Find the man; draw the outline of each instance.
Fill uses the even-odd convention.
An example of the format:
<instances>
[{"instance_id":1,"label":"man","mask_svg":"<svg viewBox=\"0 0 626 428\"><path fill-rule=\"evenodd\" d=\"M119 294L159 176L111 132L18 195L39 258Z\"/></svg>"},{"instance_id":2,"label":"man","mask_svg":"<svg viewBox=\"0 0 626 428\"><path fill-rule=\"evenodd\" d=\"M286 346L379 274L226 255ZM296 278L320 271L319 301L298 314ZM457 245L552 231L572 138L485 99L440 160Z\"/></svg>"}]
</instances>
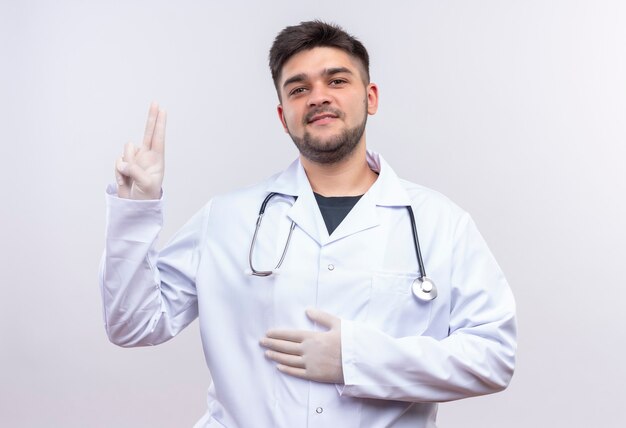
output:
<instances>
[{"instance_id":1,"label":"man","mask_svg":"<svg viewBox=\"0 0 626 428\"><path fill-rule=\"evenodd\" d=\"M367 116L377 112L378 87L369 80L369 55L360 42L337 27L316 21L285 28L277 37L270 51L270 66L279 99L278 117L300 152L299 159L281 173L256 186L214 198L184 226L158 255L153 246L162 224L161 189L166 112L152 104L141 149L128 145L116 165L117 189L108 189L107 238L101 278L107 335L120 346L153 345L170 339L198 316L205 356L213 381L209 391L208 410L197 426L256 427L435 427L437 403L504 390L513 374L516 335L513 297L503 275L469 216L442 195L400 179L378 154L366 150L365 128ZM419 230L419 241L413 238L412 212ZM262 204L263 222L256 216ZM420 243L424 266L419 266Z\"/></svg>"}]
</instances>

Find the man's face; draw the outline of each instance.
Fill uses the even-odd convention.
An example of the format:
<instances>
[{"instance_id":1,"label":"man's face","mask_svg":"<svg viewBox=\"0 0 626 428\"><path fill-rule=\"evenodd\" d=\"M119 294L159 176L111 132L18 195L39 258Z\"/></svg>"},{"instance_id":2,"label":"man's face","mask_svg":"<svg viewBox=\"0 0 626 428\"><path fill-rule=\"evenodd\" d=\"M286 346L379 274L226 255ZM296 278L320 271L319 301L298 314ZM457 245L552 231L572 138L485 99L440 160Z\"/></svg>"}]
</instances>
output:
<instances>
[{"instance_id":1,"label":"man's face","mask_svg":"<svg viewBox=\"0 0 626 428\"><path fill-rule=\"evenodd\" d=\"M364 73L358 60L341 50L328 47L319 47L303 51L291 57L283 66L278 88L282 102L278 107L278 114L285 130L289 134L303 156L313 162L326 164L339 162L349 156L357 146L364 143L364 132L367 115L376 113L378 100L378 91L375 84L365 82Z\"/></svg>"}]
</instances>

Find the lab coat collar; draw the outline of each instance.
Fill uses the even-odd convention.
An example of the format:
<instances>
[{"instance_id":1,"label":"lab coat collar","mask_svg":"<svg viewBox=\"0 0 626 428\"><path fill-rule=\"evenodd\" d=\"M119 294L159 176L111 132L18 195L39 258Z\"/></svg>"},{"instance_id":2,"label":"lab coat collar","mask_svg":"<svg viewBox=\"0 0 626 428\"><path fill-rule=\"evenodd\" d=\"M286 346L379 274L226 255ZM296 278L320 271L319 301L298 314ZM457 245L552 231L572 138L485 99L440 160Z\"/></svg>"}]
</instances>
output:
<instances>
[{"instance_id":1,"label":"lab coat collar","mask_svg":"<svg viewBox=\"0 0 626 428\"><path fill-rule=\"evenodd\" d=\"M286 170L279 174L275 181L271 182L267 189L268 193L273 192L284 195L289 195L297 198L287 213L288 217L294 222L306 233L319 244L323 246L328 237L324 223L305 171L299 159L296 159Z\"/></svg>"},{"instance_id":2,"label":"lab coat collar","mask_svg":"<svg viewBox=\"0 0 626 428\"><path fill-rule=\"evenodd\" d=\"M379 174L378 178L367 193L370 194L375 204L379 206L405 206L410 205L410 199L408 194L400 179L395 172L383 158L379 153L367 150L367 162L371 169Z\"/></svg>"},{"instance_id":3,"label":"lab coat collar","mask_svg":"<svg viewBox=\"0 0 626 428\"><path fill-rule=\"evenodd\" d=\"M367 161L371 169L379 174L378 179L360 200L333 233L329 236L311 187L303 167L299 159L295 160L285 171L280 174L267 186L267 191L292 196L297 198L293 205L288 212L289 218L293 221L304 231L321 245L324 245L361 231L378 225L379 221L376 209L377 206L405 206L410 204L410 199L400 180L395 173L379 154L372 151L367 151Z\"/></svg>"}]
</instances>

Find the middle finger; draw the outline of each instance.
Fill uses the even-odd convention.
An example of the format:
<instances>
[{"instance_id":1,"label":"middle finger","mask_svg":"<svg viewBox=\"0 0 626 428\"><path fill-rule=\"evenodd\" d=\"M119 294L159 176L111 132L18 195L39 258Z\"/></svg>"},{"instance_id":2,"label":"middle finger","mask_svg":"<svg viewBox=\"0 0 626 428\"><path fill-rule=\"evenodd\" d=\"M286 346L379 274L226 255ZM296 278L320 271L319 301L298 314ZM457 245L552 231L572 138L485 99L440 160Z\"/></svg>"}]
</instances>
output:
<instances>
[{"instance_id":1,"label":"middle finger","mask_svg":"<svg viewBox=\"0 0 626 428\"><path fill-rule=\"evenodd\" d=\"M266 348L283 353L287 354L296 355L302 355L302 348L301 343L265 337L261 340L260 344Z\"/></svg>"},{"instance_id":2,"label":"middle finger","mask_svg":"<svg viewBox=\"0 0 626 428\"><path fill-rule=\"evenodd\" d=\"M156 102L152 102L149 108L149 112L144 135L143 141L143 145L147 150L151 149L152 139L153 137L159 110L158 104Z\"/></svg>"}]
</instances>

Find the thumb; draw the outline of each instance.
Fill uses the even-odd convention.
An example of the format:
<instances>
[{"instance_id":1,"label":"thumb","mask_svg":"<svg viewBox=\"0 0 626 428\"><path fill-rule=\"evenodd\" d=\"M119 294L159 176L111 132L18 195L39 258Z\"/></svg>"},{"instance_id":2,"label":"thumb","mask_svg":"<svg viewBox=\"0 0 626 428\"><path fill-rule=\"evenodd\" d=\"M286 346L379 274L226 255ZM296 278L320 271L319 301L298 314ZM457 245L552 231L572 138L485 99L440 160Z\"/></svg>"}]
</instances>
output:
<instances>
[{"instance_id":1,"label":"thumb","mask_svg":"<svg viewBox=\"0 0 626 428\"><path fill-rule=\"evenodd\" d=\"M307 317L318 324L331 329L335 327L339 324L340 320L339 318L331 314L321 310L313 308L307 308L306 313Z\"/></svg>"},{"instance_id":2,"label":"thumb","mask_svg":"<svg viewBox=\"0 0 626 428\"><path fill-rule=\"evenodd\" d=\"M117 184L118 193L118 197L125 198L130 198L130 189L131 183L130 178L123 175L121 171L123 171L125 167L125 163L122 158L118 158L115 163L114 169L115 171L115 176Z\"/></svg>"}]
</instances>

